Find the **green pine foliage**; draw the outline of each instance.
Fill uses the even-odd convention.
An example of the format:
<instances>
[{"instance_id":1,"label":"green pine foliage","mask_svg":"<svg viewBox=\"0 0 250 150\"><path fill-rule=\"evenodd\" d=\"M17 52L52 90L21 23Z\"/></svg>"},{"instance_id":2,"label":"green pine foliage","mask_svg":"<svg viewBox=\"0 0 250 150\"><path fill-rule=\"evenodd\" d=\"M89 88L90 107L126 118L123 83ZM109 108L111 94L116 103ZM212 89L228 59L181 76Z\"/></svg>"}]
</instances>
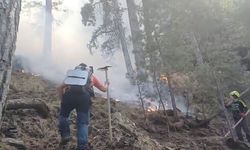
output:
<instances>
[{"instance_id":1,"label":"green pine foliage","mask_svg":"<svg viewBox=\"0 0 250 150\"><path fill-rule=\"evenodd\" d=\"M184 74L189 76L189 80L184 87L186 91L191 92L191 102L193 106L198 107L202 113L212 113L218 110L218 92L216 83L218 80L222 91L227 97L229 90L241 90L245 88L248 83L249 78L246 73L246 69L244 65L242 65L242 59L234 49L240 46L245 46L244 40L246 40L246 31L238 27L244 23L236 20L232 14L232 11L237 11L236 9L229 11L225 11L223 5L217 1L189 1L183 0L179 1L169 0L159 0L155 1L143 0L144 14L143 18L144 20L146 45L145 55L147 62L147 68L150 75L154 75L152 72L156 71L157 75L164 74L171 76L175 73ZM202 64L197 64L196 52L197 47L203 60ZM198 41L195 44L194 40Z\"/></svg>"},{"instance_id":2,"label":"green pine foliage","mask_svg":"<svg viewBox=\"0 0 250 150\"><path fill-rule=\"evenodd\" d=\"M141 68L142 73L138 72L137 81L140 85L146 85L150 82L153 83L153 93L140 91L150 97L167 101L163 97L167 92L162 92L165 87L160 80L160 76L165 75L171 80L173 76L173 82L175 85L174 75L178 74L186 77L185 83L180 87L173 86L172 94L188 93L189 97L189 103L199 111L205 114L210 114L218 110L218 84L222 93L227 97L229 91L234 90L243 91L250 83L246 68L250 66L250 57L249 48L250 27L249 15L250 2L247 0L241 0L237 1L233 0L224 1L212 0L142 0L137 9L139 22L141 27L143 38L143 47L141 50L141 55L143 64L137 64L136 68ZM82 17L84 25L96 25L96 19L95 14L97 6L102 2L103 13L102 17L103 21L101 26L95 30L89 46L92 48L96 48L100 46L98 41L103 41L100 48L112 54L112 50L120 44L117 41L117 31L114 27L114 15L116 12L110 1L95 1L91 0L82 8ZM127 11L122 10L118 12L120 16ZM244 48L243 54L241 46Z\"/></svg>"}]
</instances>

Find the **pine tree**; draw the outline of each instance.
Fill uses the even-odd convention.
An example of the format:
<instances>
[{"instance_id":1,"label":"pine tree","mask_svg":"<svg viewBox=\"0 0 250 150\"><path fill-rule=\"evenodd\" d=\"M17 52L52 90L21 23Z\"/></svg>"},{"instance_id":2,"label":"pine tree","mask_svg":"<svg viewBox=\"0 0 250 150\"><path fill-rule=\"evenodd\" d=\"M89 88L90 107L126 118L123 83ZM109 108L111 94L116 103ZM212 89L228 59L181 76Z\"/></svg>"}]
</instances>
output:
<instances>
[{"instance_id":1,"label":"pine tree","mask_svg":"<svg viewBox=\"0 0 250 150\"><path fill-rule=\"evenodd\" d=\"M1 44L0 51L0 121L6 104L6 99L9 87L11 75L12 61L14 53L16 46L16 41L19 22L19 16L21 9L21 1L19 0L9 0L9 2L8 3L1 1L0 4L0 46Z\"/></svg>"},{"instance_id":2,"label":"pine tree","mask_svg":"<svg viewBox=\"0 0 250 150\"><path fill-rule=\"evenodd\" d=\"M89 3L85 4L81 11L83 24L86 26L92 25L92 26L96 25L96 17L95 15L98 10L96 7L97 5L101 5L103 14L102 18L103 20L102 24L98 27L96 29L93 34L88 46L91 52L92 52L93 49L97 49L100 48L102 52L109 56L113 54L117 48L118 49L121 46L123 53L127 70L127 77L131 80L129 81L134 82L134 71L131 62L125 35L125 30L123 26L122 17L122 13L123 11L119 4L117 0L102 0L95 2L92 0L90 0ZM102 42L103 38L105 40Z\"/></svg>"}]
</instances>

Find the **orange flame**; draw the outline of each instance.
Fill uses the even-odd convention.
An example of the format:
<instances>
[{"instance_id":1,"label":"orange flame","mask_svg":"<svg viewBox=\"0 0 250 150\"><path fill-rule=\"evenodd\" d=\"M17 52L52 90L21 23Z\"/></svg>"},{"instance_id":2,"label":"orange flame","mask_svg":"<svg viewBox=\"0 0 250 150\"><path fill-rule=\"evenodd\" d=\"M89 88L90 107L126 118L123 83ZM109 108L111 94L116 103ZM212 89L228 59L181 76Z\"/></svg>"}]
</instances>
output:
<instances>
[{"instance_id":1,"label":"orange flame","mask_svg":"<svg viewBox=\"0 0 250 150\"><path fill-rule=\"evenodd\" d=\"M149 112L156 112L158 110L156 106L149 106L147 110Z\"/></svg>"},{"instance_id":2,"label":"orange flame","mask_svg":"<svg viewBox=\"0 0 250 150\"><path fill-rule=\"evenodd\" d=\"M160 74L160 79L161 81L165 81L166 83L167 79L167 76L162 74L161 76Z\"/></svg>"}]
</instances>

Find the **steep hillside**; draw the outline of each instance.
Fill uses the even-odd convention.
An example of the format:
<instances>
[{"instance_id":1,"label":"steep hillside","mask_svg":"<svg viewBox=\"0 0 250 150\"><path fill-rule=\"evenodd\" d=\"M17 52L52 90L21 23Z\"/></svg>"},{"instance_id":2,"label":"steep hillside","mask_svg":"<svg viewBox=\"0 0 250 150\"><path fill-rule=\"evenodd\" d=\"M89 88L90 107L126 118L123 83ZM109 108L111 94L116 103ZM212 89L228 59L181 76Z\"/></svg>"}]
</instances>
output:
<instances>
[{"instance_id":1,"label":"steep hillside","mask_svg":"<svg viewBox=\"0 0 250 150\"><path fill-rule=\"evenodd\" d=\"M216 120L211 122L210 125L206 125L201 128L193 128L185 122L189 119L182 119L178 122L174 122L171 116L171 111L168 111L168 121L161 113L163 112L148 112L148 119L146 122L142 111L138 108L122 102L112 101L112 121L114 140L110 143L108 134L108 123L107 104L105 98L98 97L93 100L92 113L90 125L90 135L89 140L91 149L98 150L108 150L112 149L119 150L170 150L175 149L190 150L194 149L195 150L202 149L211 150L215 149L220 150L228 149L220 136L228 130L224 128L223 123L216 123ZM40 150L50 150L59 149L59 135L57 131L57 119L60 103L56 96L55 85L34 75L18 72L12 74L12 80L8 97L9 102L17 99L23 101L37 101L46 104L50 110L48 117L44 117L38 109L24 109L8 110L5 112L1 129L1 143L0 149L15 149L15 147L19 147L19 149L26 149L31 150L35 149ZM71 118L71 123L72 133L74 136L76 131L75 120L75 113L72 113ZM75 136L67 149L75 149L76 141ZM189 121L194 121L190 117ZM170 120L171 125L167 124Z\"/></svg>"}]
</instances>

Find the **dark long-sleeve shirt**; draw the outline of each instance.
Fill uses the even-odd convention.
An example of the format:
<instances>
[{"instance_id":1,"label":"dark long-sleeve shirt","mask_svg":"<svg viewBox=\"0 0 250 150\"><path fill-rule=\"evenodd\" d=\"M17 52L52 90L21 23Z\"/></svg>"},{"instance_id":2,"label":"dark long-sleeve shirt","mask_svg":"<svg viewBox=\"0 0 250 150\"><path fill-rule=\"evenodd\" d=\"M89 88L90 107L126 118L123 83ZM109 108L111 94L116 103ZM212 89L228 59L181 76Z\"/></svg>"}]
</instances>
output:
<instances>
[{"instance_id":1,"label":"dark long-sleeve shirt","mask_svg":"<svg viewBox=\"0 0 250 150\"><path fill-rule=\"evenodd\" d=\"M246 113L248 109L247 106L244 101L240 100L238 100L232 103L228 106L227 107L233 114L233 118L236 119L242 118L241 117L240 113L241 114L242 113Z\"/></svg>"}]
</instances>

